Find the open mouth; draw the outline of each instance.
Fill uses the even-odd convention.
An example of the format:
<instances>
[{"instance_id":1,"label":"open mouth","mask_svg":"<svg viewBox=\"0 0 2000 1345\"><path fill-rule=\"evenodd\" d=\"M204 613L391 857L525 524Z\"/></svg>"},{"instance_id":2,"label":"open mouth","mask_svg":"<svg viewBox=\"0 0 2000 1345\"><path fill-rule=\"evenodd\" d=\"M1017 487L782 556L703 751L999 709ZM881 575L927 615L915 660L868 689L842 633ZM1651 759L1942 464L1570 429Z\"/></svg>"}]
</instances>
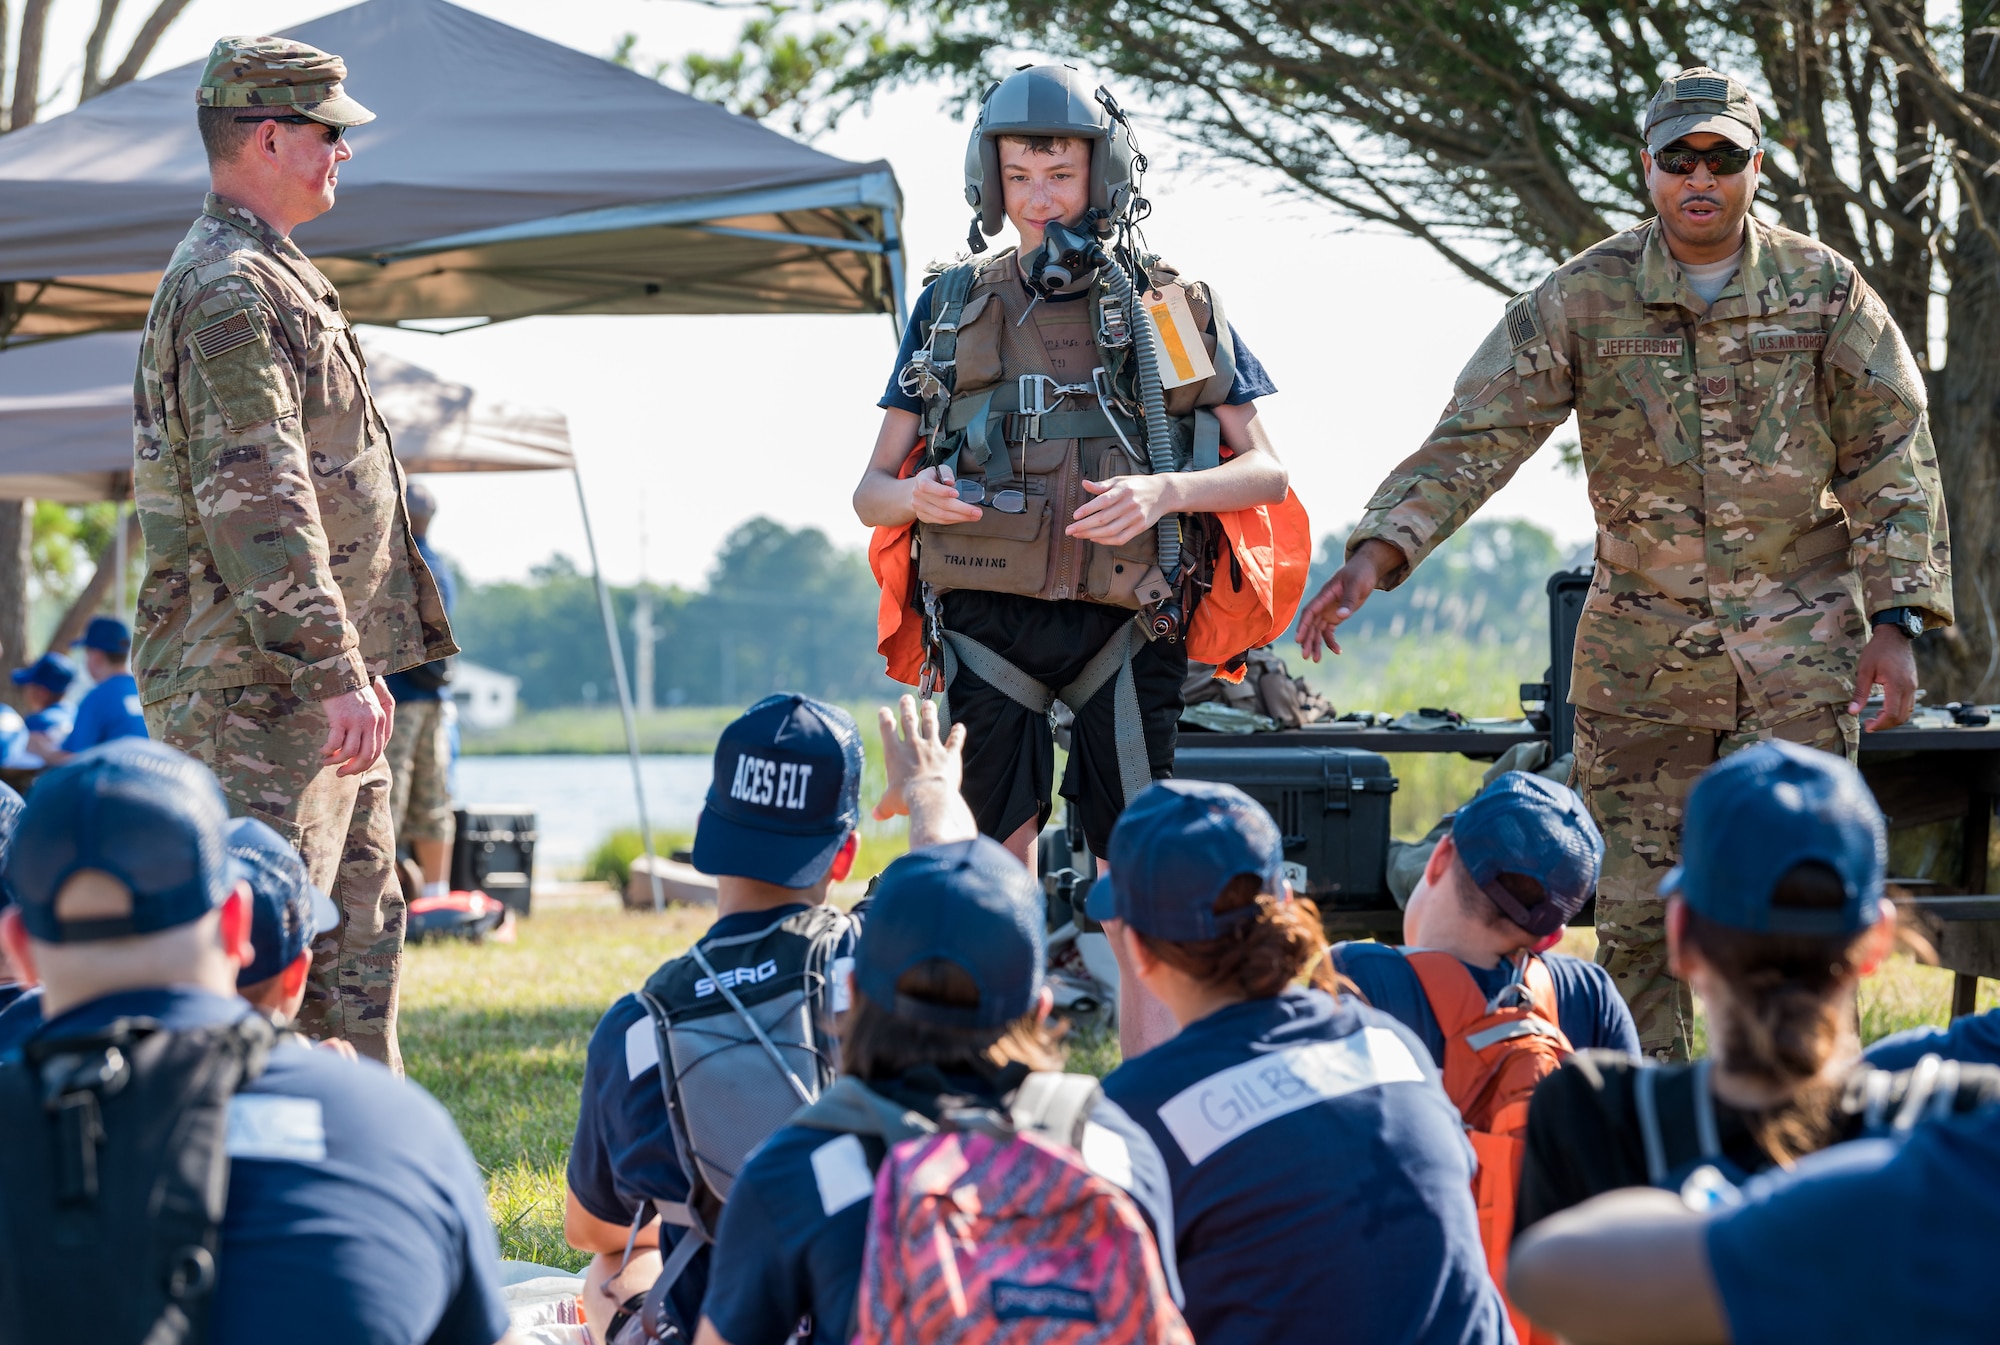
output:
<instances>
[{"instance_id":1,"label":"open mouth","mask_svg":"<svg viewBox=\"0 0 2000 1345\"><path fill-rule=\"evenodd\" d=\"M1703 199L1696 199L1685 202L1681 207L1683 214L1693 221L1702 222L1715 218L1722 212L1719 203Z\"/></svg>"}]
</instances>

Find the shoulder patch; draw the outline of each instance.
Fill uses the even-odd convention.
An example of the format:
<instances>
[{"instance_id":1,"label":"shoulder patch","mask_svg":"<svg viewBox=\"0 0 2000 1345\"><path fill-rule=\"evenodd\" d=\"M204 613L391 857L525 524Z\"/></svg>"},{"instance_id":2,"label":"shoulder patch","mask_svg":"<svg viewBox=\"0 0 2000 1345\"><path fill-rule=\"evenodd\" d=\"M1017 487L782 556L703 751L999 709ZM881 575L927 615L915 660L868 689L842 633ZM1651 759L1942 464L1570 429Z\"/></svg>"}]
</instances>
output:
<instances>
[{"instance_id":1,"label":"shoulder patch","mask_svg":"<svg viewBox=\"0 0 2000 1345\"><path fill-rule=\"evenodd\" d=\"M240 431L294 412L298 408L287 368L282 368L261 306L247 306L230 315L195 330L188 339L193 355L229 431Z\"/></svg>"},{"instance_id":2,"label":"shoulder patch","mask_svg":"<svg viewBox=\"0 0 2000 1345\"><path fill-rule=\"evenodd\" d=\"M228 317L196 330L190 338L199 354L208 358L213 358L250 343L257 338L256 327L248 310L239 309Z\"/></svg>"},{"instance_id":3,"label":"shoulder patch","mask_svg":"<svg viewBox=\"0 0 2000 1345\"><path fill-rule=\"evenodd\" d=\"M1543 335L1532 292L1515 297L1506 308L1505 321L1509 342L1512 349L1517 351Z\"/></svg>"}]
</instances>

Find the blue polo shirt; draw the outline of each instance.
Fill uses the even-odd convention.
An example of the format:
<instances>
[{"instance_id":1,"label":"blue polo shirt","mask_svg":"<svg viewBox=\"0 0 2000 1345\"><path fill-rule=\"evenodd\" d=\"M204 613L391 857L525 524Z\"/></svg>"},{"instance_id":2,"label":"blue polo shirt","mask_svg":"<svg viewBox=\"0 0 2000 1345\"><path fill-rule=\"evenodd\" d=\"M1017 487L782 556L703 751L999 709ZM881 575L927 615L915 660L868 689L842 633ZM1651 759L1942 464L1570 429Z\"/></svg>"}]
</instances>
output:
<instances>
[{"instance_id":1,"label":"blue polo shirt","mask_svg":"<svg viewBox=\"0 0 2000 1345\"><path fill-rule=\"evenodd\" d=\"M1807 1341L1971 1341L1994 1339L1993 1230L2000 1225L2000 1105L1967 1115L1919 1124L1905 1140L1861 1139L1803 1157L1793 1169L1760 1176L1745 1186L1746 1203L1715 1218L1707 1231L1708 1258L1735 1345Z\"/></svg>"},{"instance_id":2,"label":"blue polo shirt","mask_svg":"<svg viewBox=\"0 0 2000 1345\"><path fill-rule=\"evenodd\" d=\"M1171 1183L1178 1261L1189 1328L1201 1345L1319 1345L1323 1341L1497 1343L1512 1339L1501 1299L1488 1274L1470 1188L1475 1162L1457 1117L1419 1040L1394 1019L1347 996L1337 1001L1320 991L1288 991L1276 997L1231 1005L1187 1026L1177 1036L1120 1066L1104 1082L1105 1093L1150 1134L1165 1160Z\"/></svg>"},{"instance_id":3,"label":"blue polo shirt","mask_svg":"<svg viewBox=\"0 0 2000 1345\"><path fill-rule=\"evenodd\" d=\"M57 702L24 716L24 724L29 734L44 733L59 745L72 730L74 718L72 708L64 702Z\"/></svg>"},{"instance_id":4,"label":"blue polo shirt","mask_svg":"<svg viewBox=\"0 0 2000 1345\"><path fill-rule=\"evenodd\" d=\"M210 1332L213 1345L251 1345L281 1338L291 1345L494 1345L510 1327L499 1287L498 1251L479 1170L447 1113L427 1093L375 1064L293 1044L274 1050L263 1073L232 1100L229 1122L230 1180ZM51 1019L42 1032L101 1029L123 1015L154 1018L170 1029L227 1023L252 1011L243 1000L185 988L118 992Z\"/></svg>"},{"instance_id":5,"label":"blue polo shirt","mask_svg":"<svg viewBox=\"0 0 2000 1345\"><path fill-rule=\"evenodd\" d=\"M2000 1065L2000 1010L1991 1010L1985 1013L1960 1017L1942 1029L1931 1027L1911 1029L1880 1039L1864 1053L1865 1062L1876 1068L1897 1071L1913 1067L1924 1055L1935 1054L1945 1059L1980 1064Z\"/></svg>"},{"instance_id":6,"label":"blue polo shirt","mask_svg":"<svg viewBox=\"0 0 2000 1345\"><path fill-rule=\"evenodd\" d=\"M1608 1049L1636 1056L1642 1051L1634 1020L1608 972L1591 961L1557 953L1541 954L1555 988L1559 1026L1575 1050ZM1441 1069L1445 1052L1445 1038L1414 969L1396 947L1379 943L1355 941L1335 944L1332 953L1335 968L1349 979L1371 1006L1391 1016L1415 1032ZM1505 986L1511 974L1506 962L1489 969L1464 964L1488 1000Z\"/></svg>"},{"instance_id":7,"label":"blue polo shirt","mask_svg":"<svg viewBox=\"0 0 2000 1345\"><path fill-rule=\"evenodd\" d=\"M78 703L73 727L61 747L65 752L78 753L119 738L148 736L135 679L130 673L115 673L91 688Z\"/></svg>"}]
</instances>

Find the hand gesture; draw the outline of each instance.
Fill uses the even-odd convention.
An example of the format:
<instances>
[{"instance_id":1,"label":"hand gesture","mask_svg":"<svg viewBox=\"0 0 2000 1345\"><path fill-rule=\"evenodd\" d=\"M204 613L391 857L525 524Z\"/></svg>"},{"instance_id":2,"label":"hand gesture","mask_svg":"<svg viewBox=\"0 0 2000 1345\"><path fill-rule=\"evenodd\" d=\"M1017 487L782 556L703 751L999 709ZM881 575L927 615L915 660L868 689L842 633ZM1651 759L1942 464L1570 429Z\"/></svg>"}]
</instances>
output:
<instances>
[{"instance_id":1,"label":"hand gesture","mask_svg":"<svg viewBox=\"0 0 2000 1345\"><path fill-rule=\"evenodd\" d=\"M1321 645L1338 656L1342 651L1333 634L1337 627L1355 614L1380 583L1382 577L1404 566L1402 553L1388 543L1369 538L1300 612L1296 638L1305 658L1315 663L1321 660Z\"/></svg>"},{"instance_id":2,"label":"hand gesture","mask_svg":"<svg viewBox=\"0 0 2000 1345\"><path fill-rule=\"evenodd\" d=\"M885 707L878 714L887 778L885 792L873 811L877 820L907 814L910 818L909 843L912 850L956 840L969 839L977 834L976 822L960 793L965 728L955 724L947 735L941 736L936 701L926 700L919 705L913 696L903 695L895 712Z\"/></svg>"},{"instance_id":3,"label":"hand gesture","mask_svg":"<svg viewBox=\"0 0 2000 1345\"><path fill-rule=\"evenodd\" d=\"M909 479L912 487L911 506L919 521L940 525L977 521L982 515L978 506L964 502L958 496L954 474L948 466L940 465L923 469Z\"/></svg>"},{"instance_id":4,"label":"hand gesture","mask_svg":"<svg viewBox=\"0 0 2000 1345\"><path fill-rule=\"evenodd\" d=\"M390 717L375 694L378 683L322 700L329 724L328 738L321 750L323 765L338 766L338 776L352 776L368 770L381 758L389 737Z\"/></svg>"},{"instance_id":5,"label":"hand gesture","mask_svg":"<svg viewBox=\"0 0 2000 1345\"><path fill-rule=\"evenodd\" d=\"M1085 491L1094 497L1079 507L1066 531L1070 536L1112 547L1120 546L1138 536L1154 525L1165 512L1165 482L1163 478L1138 475L1125 475L1103 482L1084 480L1080 483Z\"/></svg>"}]
</instances>

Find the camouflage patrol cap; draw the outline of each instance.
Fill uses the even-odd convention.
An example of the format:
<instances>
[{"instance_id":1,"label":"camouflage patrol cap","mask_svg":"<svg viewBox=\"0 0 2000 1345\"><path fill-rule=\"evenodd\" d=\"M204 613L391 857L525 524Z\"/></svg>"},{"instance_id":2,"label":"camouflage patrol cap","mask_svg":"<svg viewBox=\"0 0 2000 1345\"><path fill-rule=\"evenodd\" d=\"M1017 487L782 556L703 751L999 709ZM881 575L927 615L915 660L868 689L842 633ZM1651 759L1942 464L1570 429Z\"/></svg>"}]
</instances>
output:
<instances>
[{"instance_id":1,"label":"camouflage patrol cap","mask_svg":"<svg viewBox=\"0 0 2000 1345\"><path fill-rule=\"evenodd\" d=\"M1710 133L1721 135L1740 148L1755 148L1761 140L1761 117L1745 85L1706 66L1685 69L1665 81L1648 106L1642 131L1647 149L1654 153L1689 134Z\"/></svg>"},{"instance_id":2,"label":"camouflage patrol cap","mask_svg":"<svg viewBox=\"0 0 2000 1345\"><path fill-rule=\"evenodd\" d=\"M343 91L347 68L340 57L299 42L273 37L226 37L215 42L196 92L196 103L204 107L276 108L303 115L328 126L349 127L371 122L376 115Z\"/></svg>"}]
</instances>

